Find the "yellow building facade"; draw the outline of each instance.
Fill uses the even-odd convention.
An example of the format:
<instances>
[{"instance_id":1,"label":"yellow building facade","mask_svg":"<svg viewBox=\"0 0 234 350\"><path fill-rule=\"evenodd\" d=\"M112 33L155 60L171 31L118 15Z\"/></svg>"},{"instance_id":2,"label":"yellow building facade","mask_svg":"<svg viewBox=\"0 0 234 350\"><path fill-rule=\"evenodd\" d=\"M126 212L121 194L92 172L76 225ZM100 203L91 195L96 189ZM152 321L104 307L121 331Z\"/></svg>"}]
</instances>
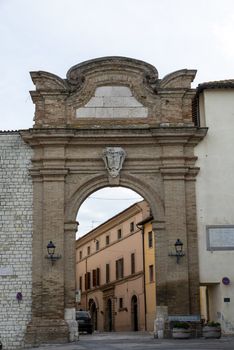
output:
<instances>
[{"instance_id":1,"label":"yellow building facade","mask_svg":"<svg viewBox=\"0 0 234 350\"><path fill-rule=\"evenodd\" d=\"M143 236L143 256L144 274L145 296L145 315L146 329L149 331L153 331L154 327L154 323L156 316L156 287L155 264L155 240L154 235L152 229L152 216L150 216L138 223L138 227L141 227L142 232Z\"/></svg>"}]
</instances>

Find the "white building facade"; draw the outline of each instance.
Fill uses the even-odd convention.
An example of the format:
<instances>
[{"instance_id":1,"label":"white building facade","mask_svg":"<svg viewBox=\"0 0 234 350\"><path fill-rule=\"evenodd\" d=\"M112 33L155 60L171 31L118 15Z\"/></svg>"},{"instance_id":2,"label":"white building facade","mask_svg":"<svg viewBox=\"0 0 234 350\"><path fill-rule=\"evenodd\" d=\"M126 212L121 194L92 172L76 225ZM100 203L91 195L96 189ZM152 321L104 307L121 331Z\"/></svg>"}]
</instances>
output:
<instances>
[{"instance_id":1,"label":"white building facade","mask_svg":"<svg viewBox=\"0 0 234 350\"><path fill-rule=\"evenodd\" d=\"M198 91L200 118L201 126L208 127L208 131L207 135L199 145L195 147L195 153L198 158L197 165L200 169L197 179L196 186L199 251L199 260L201 291L201 311L202 317L211 321L215 321L220 322L224 333L234 333L234 216L234 154L234 80L205 83L198 86Z\"/></svg>"}]
</instances>

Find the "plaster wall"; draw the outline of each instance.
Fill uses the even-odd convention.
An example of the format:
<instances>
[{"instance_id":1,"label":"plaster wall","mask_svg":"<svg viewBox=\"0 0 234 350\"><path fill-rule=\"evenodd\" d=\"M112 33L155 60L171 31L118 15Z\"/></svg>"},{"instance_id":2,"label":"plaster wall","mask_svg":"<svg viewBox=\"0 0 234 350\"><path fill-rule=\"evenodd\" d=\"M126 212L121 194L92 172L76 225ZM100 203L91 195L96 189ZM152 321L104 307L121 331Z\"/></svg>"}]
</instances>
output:
<instances>
[{"instance_id":1,"label":"plaster wall","mask_svg":"<svg viewBox=\"0 0 234 350\"><path fill-rule=\"evenodd\" d=\"M30 321L31 317L32 263L32 182L28 171L31 161L32 150L23 141L19 133L15 132L6 132L0 134L0 200L1 204L0 213L0 315L0 338L3 344L3 349L12 349L23 347L24 343L23 339L27 324ZM18 301L16 297L18 292L22 294L22 300Z\"/></svg>"},{"instance_id":2,"label":"plaster wall","mask_svg":"<svg viewBox=\"0 0 234 350\"><path fill-rule=\"evenodd\" d=\"M84 257L78 264L77 269L78 267L79 276L83 276L83 283L85 271L93 271L91 270L98 267L101 269L100 280L101 285L106 283L105 276L105 265L109 263L110 265L110 281L115 281L115 260L122 258L124 258L125 265L124 268L124 275L131 275L131 253L135 253L135 263L136 271L140 271L143 269L142 262L142 255L141 232L139 231L125 239L117 241L117 239L114 245L110 244L108 248L106 245L100 247L100 251L89 256ZM84 251L86 250L85 246Z\"/></svg>"},{"instance_id":3,"label":"plaster wall","mask_svg":"<svg viewBox=\"0 0 234 350\"><path fill-rule=\"evenodd\" d=\"M200 281L203 285L208 284L218 284L215 286L209 286L210 303L209 307L210 311L210 315L213 319L222 323L223 332L234 333L234 273L233 269L234 259L234 250L207 250L207 238L206 225L234 225L234 180L233 176L234 162L233 154L234 144L233 132L234 128L234 91L230 89L218 90L204 90L202 97L203 105L200 110L201 118L209 129L207 135L195 149L195 154L198 158L196 165L201 168L197 178L196 186L198 227L199 249ZM230 285L225 286L222 282L222 277L228 277L231 281ZM230 297L230 302L224 302L224 297Z\"/></svg>"},{"instance_id":4,"label":"plaster wall","mask_svg":"<svg viewBox=\"0 0 234 350\"><path fill-rule=\"evenodd\" d=\"M143 275L132 278L129 279L123 283L116 285L115 292L116 298L116 316L115 321L116 327L116 331L129 331L133 330L132 327L132 319L131 300L134 294L137 298L137 307L138 327L139 331L145 331L145 317L144 292L144 284ZM123 298L123 309L121 310L118 304L121 297Z\"/></svg>"}]
</instances>

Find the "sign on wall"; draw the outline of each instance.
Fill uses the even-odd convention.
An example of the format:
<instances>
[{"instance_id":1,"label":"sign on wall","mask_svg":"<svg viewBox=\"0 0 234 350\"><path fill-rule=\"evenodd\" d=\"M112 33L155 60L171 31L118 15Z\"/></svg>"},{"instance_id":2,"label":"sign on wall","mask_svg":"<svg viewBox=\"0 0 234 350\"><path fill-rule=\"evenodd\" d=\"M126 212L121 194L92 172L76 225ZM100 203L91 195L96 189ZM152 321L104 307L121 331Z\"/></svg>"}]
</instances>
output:
<instances>
[{"instance_id":1,"label":"sign on wall","mask_svg":"<svg viewBox=\"0 0 234 350\"><path fill-rule=\"evenodd\" d=\"M207 250L234 250L234 226L232 225L216 225L212 226L207 226Z\"/></svg>"}]
</instances>

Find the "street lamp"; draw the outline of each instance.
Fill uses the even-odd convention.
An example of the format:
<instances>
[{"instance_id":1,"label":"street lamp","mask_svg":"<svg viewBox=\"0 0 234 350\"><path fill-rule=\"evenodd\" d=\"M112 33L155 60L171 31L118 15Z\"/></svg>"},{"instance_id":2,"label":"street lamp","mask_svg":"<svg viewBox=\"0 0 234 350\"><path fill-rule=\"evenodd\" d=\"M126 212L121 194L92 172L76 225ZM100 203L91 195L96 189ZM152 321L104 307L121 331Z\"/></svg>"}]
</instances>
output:
<instances>
[{"instance_id":1,"label":"street lamp","mask_svg":"<svg viewBox=\"0 0 234 350\"><path fill-rule=\"evenodd\" d=\"M185 256L185 253L183 251L183 245L182 241L178 238L175 243L174 245L175 247L175 253L171 252L170 254L169 252L169 256L176 256L176 261L178 265L179 263L179 259L184 256Z\"/></svg>"},{"instance_id":2,"label":"street lamp","mask_svg":"<svg viewBox=\"0 0 234 350\"><path fill-rule=\"evenodd\" d=\"M44 257L50 260L52 265L53 265L53 263L57 260L61 258L61 255L55 255L55 248L56 248L55 244L51 241L47 244L47 253L49 254Z\"/></svg>"}]
</instances>

